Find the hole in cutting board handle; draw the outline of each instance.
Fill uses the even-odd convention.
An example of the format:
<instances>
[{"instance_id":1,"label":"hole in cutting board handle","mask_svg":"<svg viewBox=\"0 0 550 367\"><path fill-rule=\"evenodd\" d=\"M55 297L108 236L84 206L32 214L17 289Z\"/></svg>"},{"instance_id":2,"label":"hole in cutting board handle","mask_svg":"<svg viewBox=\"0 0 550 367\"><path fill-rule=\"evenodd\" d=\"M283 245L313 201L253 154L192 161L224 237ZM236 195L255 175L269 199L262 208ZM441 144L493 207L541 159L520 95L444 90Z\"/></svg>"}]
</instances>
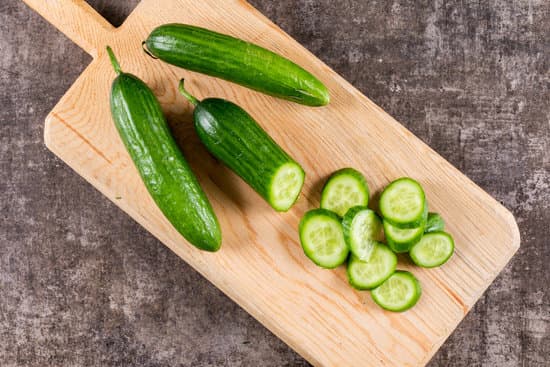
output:
<instances>
[{"instance_id":1,"label":"hole in cutting board handle","mask_svg":"<svg viewBox=\"0 0 550 367\"><path fill-rule=\"evenodd\" d=\"M110 23L115 27L119 27L139 3L141 0L135 0L120 2L121 1L103 0L87 0L85 1Z\"/></svg>"}]
</instances>

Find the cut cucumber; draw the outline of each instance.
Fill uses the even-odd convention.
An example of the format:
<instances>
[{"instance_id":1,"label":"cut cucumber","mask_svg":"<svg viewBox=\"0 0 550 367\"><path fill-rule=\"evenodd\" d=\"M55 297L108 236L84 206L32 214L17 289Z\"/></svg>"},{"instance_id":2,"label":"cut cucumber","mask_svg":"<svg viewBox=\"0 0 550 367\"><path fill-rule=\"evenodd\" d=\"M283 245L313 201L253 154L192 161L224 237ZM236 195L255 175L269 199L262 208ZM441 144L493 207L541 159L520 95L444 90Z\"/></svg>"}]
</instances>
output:
<instances>
[{"instance_id":1,"label":"cut cucumber","mask_svg":"<svg viewBox=\"0 0 550 367\"><path fill-rule=\"evenodd\" d=\"M425 234L419 242L412 247L409 254L414 263L419 266L427 268L437 267L447 262L454 252L454 242L452 236L445 232L439 231L438 231Z\"/></svg>"},{"instance_id":2,"label":"cut cucumber","mask_svg":"<svg viewBox=\"0 0 550 367\"><path fill-rule=\"evenodd\" d=\"M401 271L399 270L395 272L379 286L371 291L371 295L375 303L384 309L395 312L400 312L408 310L417 303L422 293L420 283L413 274L407 271Z\"/></svg>"},{"instance_id":3,"label":"cut cucumber","mask_svg":"<svg viewBox=\"0 0 550 367\"><path fill-rule=\"evenodd\" d=\"M379 205L382 217L396 227L401 228L414 228L419 227L426 218L427 214L427 204L425 198L425 194L420 184L416 181L410 178L405 177L396 180L389 184L384 190L381 195Z\"/></svg>"},{"instance_id":4,"label":"cut cucumber","mask_svg":"<svg viewBox=\"0 0 550 367\"><path fill-rule=\"evenodd\" d=\"M300 239L303 250L307 257L320 267L329 269L334 268L344 263L349 253L349 249L344 239L343 228L339 217L333 212L323 209L315 209L307 212L303 217L299 226L299 231Z\"/></svg>"},{"instance_id":5,"label":"cut cucumber","mask_svg":"<svg viewBox=\"0 0 550 367\"><path fill-rule=\"evenodd\" d=\"M195 129L201 142L211 154L241 177L248 184L277 211L287 211L297 200L305 179L305 173L298 163L289 156L246 111L239 106L227 100L216 98L208 98L200 101L185 89L184 80L181 80L179 86L180 93L195 107L193 115Z\"/></svg>"},{"instance_id":6,"label":"cut cucumber","mask_svg":"<svg viewBox=\"0 0 550 367\"><path fill-rule=\"evenodd\" d=\"M352 253L358 258L363 261L369 261L374 248L376 241L382 241L382 222L375 212L363 206L357 206L348 210L343 219L342 224L344 232L344 238Z\"/></svg>"},{"instance_id":7,"label":"cut cucumber","mask_svg":"<svg viewBox=\"0 0 550 367\"><path fill-rule=\"evenodd\" d=\"M384 231L386 239L388 245L394 252L399 253L408 252L422 237L424 233L424 227L423 223L420 227L415 228L403 229L396 227L389 223L388 221L384 220L383 223Z\"/></svg>"},{"instance_id":8,"label":"cut cucumber","mask_svg":"<svg viewBox=\"0 0 550 367\"><path fill-rule=\"evenodd\" d=\"M301 166L296 163L291 161L284 164L278 168L274 174L272 181L269 188L269 202L277 211L287 211L296 201L301 191L305 178L305 174Z\"/></svg>"},{"instance_id":9,"label":"cut cucumber","mask_svg":"<svg viewBox=\"0 0 550 367\"><path fill-rule=\"evenodd\" d=\"M333 173L324 186L321 196L321 208L333 211L342 218L350 208L356 206L367 206L369 199L369 190L368 185L363 175L355 169L349 168L344 168Z\"/></svg>"},{"instance_id":10,"label":"cut cucumber","mask_svg":"<svg viewBox=\"0 0 550 367\"><path fill-rule=\"evenodd\" d=\"M443 231L445 226L445 223L443 219L439 213L434 213L430 212L428 214L426 226L424 230L425 234L426 233L437 231Z\"/></svg>"},{"instance_id":11,"label":"cut cucumber","mask_svg":"<svg viewBox=\"0 0 550 367\"><path fill-rule=\"evenodd\" d=\"M378 242L374 242L373 251L369 261L367 262L361 260L352 254L347 266L347 274L349 282L354 288L361 290L366 290L374 288L378 286L388 278L395 271L397 263L397 256L386 246Z\"/></svg>"}]
</instances>

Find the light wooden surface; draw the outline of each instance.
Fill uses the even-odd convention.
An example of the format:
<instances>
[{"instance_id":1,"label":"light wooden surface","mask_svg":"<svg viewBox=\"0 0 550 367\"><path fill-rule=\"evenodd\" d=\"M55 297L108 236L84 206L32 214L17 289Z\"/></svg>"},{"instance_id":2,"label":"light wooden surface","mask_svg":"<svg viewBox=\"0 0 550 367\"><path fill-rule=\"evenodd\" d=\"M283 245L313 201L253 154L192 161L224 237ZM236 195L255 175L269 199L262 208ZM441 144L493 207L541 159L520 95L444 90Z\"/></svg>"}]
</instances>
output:
<instances>
[{"instance_id":1,"label":"light wooden surface","mask_svg":"<svg viewBox=\"0 0 550 367\"><path fill-rule=\"evenodd\" d=\"M120 28L114 29L83 1L59 0L23 0L95 58L48 116L45 131L45 143L59 157L272 331L312 363L319 366L422 366L428 361L519 247L519 233L513 217L508 211L329 68L246 3L238 1L143 0ZM412 176L424 184L431 210L442 213L456 242L456 252L450 262L440 269L426 270L410 266L404 257L400 259L399 268L412 270L422 283L423 295L417 306L404 314L385 313L372 302L368 293L355 291L347 284L343 267L332 271L319 269L302 254L296 230L300 218L305 211L318 205L321 186L328 174L343 166L353 166L364 173L374 193L399 176ZM202 252L189 245L171 226L152 202L118 136L110 116L108 95L114 75L104 50L106 43L112 46L124 70L136 74L151 86L159 98L186 156L197 174L219 217L223 233L223 248L215 254ZM155 26L170 22L190 23L233 35L259 44L290 58L318 76L330 89L332 101L328 107L312 108L272 98L226 82L166 65L145 55L141 49L141 42ZM216 96L234 101L250 112L260 123L304 168L307 174L303 195L292 210L284 214L276 213L237 177L207 155L192 130L190 107L177 92L177 80L186 76L189 90L199 97Z\"/></svg>"}]
</instances>

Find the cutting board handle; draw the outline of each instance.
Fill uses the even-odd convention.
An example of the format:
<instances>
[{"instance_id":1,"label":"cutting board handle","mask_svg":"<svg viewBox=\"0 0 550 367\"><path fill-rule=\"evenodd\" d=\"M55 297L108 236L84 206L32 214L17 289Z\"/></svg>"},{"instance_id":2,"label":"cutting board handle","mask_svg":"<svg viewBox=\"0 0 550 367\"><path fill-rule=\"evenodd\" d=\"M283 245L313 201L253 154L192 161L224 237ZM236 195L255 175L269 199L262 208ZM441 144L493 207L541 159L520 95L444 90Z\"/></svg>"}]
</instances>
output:
<instances>
[{"instance_id":1,"label":"cutting board handle","mask_svg":"<svg viewBox=\"0 0 550 367\"><path fill-rule=\"evenodd\" d=\"M27 5L38 13L93 57L96 58L98 54L98 50L103 49L114 32L115 28L89 5L85 0L23 0Z\"/></svg>"}]
</instances>

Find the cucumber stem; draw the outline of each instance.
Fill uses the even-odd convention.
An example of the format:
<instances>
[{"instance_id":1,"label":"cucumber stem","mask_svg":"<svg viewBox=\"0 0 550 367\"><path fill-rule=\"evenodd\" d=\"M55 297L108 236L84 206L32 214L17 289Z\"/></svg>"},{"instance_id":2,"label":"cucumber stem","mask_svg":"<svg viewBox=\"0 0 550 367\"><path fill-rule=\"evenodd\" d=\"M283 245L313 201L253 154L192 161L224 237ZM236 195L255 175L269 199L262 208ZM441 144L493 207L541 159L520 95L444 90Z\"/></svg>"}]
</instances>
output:
<instances>
[{"instance_id":1,"label":"cucumber stem","mask_svg":"<svg viewBox=\"0 0 550 367\"><path fill-rule=\"evenodd\" d=\"M182 78L179 83L179 87L178 88L180 92L189 102L195 106L197 106L199 102L199 100L188 92L184 87L184 79Z\"/></svg>"},{"instance_id":2,"label":"cucumber stem","mask_svg":"<svg viewBox=\"0 0 550 367\"><path fill-rule=\"evenodd\" d=\"M106 48L112 65L116 74L119 75L120 75L122 71L121 70L120 64L119 64L117 59L109 45Z\"/></svg>"}]
</instances>

